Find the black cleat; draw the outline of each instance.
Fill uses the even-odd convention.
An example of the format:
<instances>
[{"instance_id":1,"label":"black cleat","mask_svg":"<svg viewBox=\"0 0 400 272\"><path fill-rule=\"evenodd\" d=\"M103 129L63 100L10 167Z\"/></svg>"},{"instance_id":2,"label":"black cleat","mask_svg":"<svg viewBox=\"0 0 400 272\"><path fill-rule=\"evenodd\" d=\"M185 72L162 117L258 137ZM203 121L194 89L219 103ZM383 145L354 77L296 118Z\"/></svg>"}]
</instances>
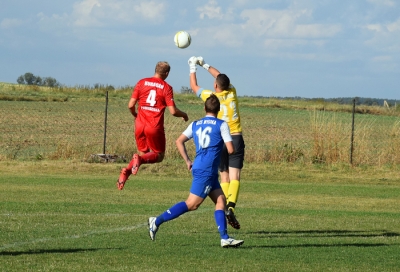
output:
<instances>
[{"instance_id":1,"label":"black cleat","mask_svg":"<svg viewBox=\"0 0 400 272\"><path fill-rule=\"evenodd\" d=\"M227 208L229 209L226 212L226 217L228 222L232 227L236 229L240 229L240 224L237 220L232 209L231 208Z\"/></svg>"}]
</instances>

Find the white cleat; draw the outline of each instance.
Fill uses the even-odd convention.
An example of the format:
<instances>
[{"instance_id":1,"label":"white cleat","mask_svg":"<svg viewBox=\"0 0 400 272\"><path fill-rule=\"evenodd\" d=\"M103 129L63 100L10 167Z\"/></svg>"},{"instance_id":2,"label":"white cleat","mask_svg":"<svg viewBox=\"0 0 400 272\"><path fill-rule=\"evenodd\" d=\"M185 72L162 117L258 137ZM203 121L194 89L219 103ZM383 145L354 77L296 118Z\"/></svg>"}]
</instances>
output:
<instances>
[{"instance_id":1,"label":"white cleat","mask_svg":"<svg viewBox=\"0 0 400 272\"><path fill-rule=\"evenodd\" d=\"M156 240L155 239L156 232L158 231L158 228L155 223L156 219L156 217L150 217L148 220L148 222L149 234L152 241Z\"/></svg>"},{"instance_id":2,"label":"white cleat","mask_svg":"<svg viewBox=\"0 0 400 272\"><path fill-rule=\"evenodd\" d=\"M227 238L229 239L221 239L221 247L225 248L232 247L237 247L241 246L244 242L243 240L236 240L232 238Z\"/></svg>"}]
</instances>

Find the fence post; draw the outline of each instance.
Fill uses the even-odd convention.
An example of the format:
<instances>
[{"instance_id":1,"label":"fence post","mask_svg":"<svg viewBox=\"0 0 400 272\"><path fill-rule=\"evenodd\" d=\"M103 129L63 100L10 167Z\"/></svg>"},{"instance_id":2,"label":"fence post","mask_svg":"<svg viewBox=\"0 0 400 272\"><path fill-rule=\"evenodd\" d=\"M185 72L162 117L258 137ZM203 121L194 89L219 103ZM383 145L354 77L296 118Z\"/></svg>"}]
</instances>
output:
<instances>
[{"instance_id":1,"label":"fence post","mask_svg":"<svg viewBox=\"0 0 400 272\"><path fill-rule=\"evenodd\" d=\"M352 122L351 135L350 152L350 164L353 165L353 159L354 143L354 126L355 112L355 108L356 100L354 97L353 101L352 118Z\"/></svg>"},{"instance_id":2,"label":"fence post","mask_svg":"<svg viewBox=\"0 0 400 272\"><path fill-rule=\"evenodd\" d=\"M104 131L103 148L103 153L105 156L106 152L105 154L106 148L106 139L107 123L107 119L108 103L108 91L106 91L106 103L105 110L104 127Z\"/></svg>"}]
</instances>

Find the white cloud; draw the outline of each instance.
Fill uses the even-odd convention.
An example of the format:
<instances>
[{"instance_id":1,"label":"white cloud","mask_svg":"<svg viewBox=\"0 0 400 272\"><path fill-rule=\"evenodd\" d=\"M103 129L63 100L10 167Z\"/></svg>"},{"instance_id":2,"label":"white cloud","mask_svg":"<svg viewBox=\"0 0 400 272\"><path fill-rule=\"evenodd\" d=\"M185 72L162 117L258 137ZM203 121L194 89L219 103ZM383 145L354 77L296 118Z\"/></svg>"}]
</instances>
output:
<instances>
[{"instance_id":1,"label":"white cloud","mask_svg":"<svg viewBox=\"0 0 400 272\"><path fill-rule=\"evenodd\" d=\"M200 15L199 15L201 19L205 19L205 17L212 19L216 18L221 17L221 7L219 7L217 1L213 0L210 0L207 4L201 7L198 7L197 10L198 11Z\"/></svg>"},{"instance_id":2,"label":"white cloud","mask_svg":"<svg viewBox=\"0 0 400 272\"><path fill-rule=\"evenodd\" d=\"M398 20L392 23L387 24L387 26L386 27L389 32L400 32L400 17Z\"/></svg>"},{"instance_id":3,"label":"white cloud","mask_svg":"<svg viewBox=\"0 0 400 272\"><path fill-rule=\"evenodd\" d=\"M150 19L152 20L159 21L163 19L163 13L166 7L163 3L159 3L155 1L150 1L148 2L144 1L139 4L140 5L134 5L134 10L144 18Z\"/></svg>"},{"instance_id":4,"label":"white cloud","mask_svg":"<svg viewBox=\"0 0 400 272\"><path fill-rule=\"evenodd\" d=\"M23 21L19 19L7 18L6 18L2 20L0 24L0 28L5 29L13 28L19 26L23 24Z\"/></svg>"},{"instance_id":5,"label":"white cloud","mask_svg":"<svg viewBox=\"0 0 400 272\"><path fill-rule=\"evenodd\" d=\"M367 24L365 28L371 31L382 33L389 33L396 32L400 32L400 18L396 21L385 24Z\"/></svg>"},{"instance_id":6,"label":"white cloud","mask_svg":"<svg viewBox=\"0 0 400 272\"><path fill-rule=\"evenodd\" d=\"M164 12L167 6L161 1L134 1L136 2L125 0L84 0L74 4L73 9L74 25L83 27L100 26L107 26L115 24L131 24L134 22L146 21L146 23L161 23L164 19Z\"/></svg>"},{"instance_id":7,"label":"white cloud","mask_svg":"<svg viewBox=\"0 0 400 272\"><path fill-rule=\"evenodd\" d=\"M382 32L383 30L382 25L378 24L368 24L367 26L366 24L366 29L371 30L369 31Z\"/></svg>"},{"instance_id":8,"label":"white cloud","mask_svg":"<svg viewBox=\"0 0 400 272\"><path fill-rule=\"evenodd\" d=\"M383 55L385 56L377 56L372 58L372 61L375 62L388 62L393 61L393 57L388 55Z\"/></svg>"},{"instance_id":9,"label":"white cloud","mask_svg":"<svg viewBox=\"0 0 400 272\"><path fill-rule=\"evenodd\" d=\"M372 35L373 36L369 39L364 42L369 47L370 47L379 52L387 54L391 54L396 53L398 58L399 58L398 54L400 53L400 18L395 21L390 23L382 24L370 24L365 26L366 29L369 30Z\"/></svg>"},{"instance_id":10,"label":"white cloud","mask_svg":"<svg viewBox=\"0 0 400 272\"><path fill-rule=\"evenodd\" d=\"M312 14L310 10L302 9L304 10L270 10L257 9L253 10L246 10L241 13L241 17L246 20L245 24L243 26L246 30L260 36L295 38L323 38L332 37L341 31L341 26L338 24L319 24L311 23L313 24L301 23L304 21L309 21Z\"/></svg>"},{"instance_id":11,"label":"white cloud","mask_svg":"<svg viewBox=\"0 0 400 272\"><path fill-rule=\"evenodd\" d=\"M75 25L80 26L97 26L101 25L101 24L93 14L95 12L94 8L100 8L101 4L96 0L86 0L84 1L75 3L74 6L74 13L77 18L75 21Z\"/></svg>"},{"instance_id":12,"label":"white cloud","mask_svg":"<svg viewBox=\"0 0 400 272\"><path fill-rule=\"evenodd\" d=\"M380 5L388 6L392 7L396 5L395 1L391 0L366 0L369 2L373 4Z\"/></svg>"},{"instance_id":13,"label":"white cloud","mask_svg":"<svg viewBox=\"0 0 400 272\"><path fill-rule=\"evenodd\" d=\"M298 48L302 46L306 46L311 44L317 47L325 46L326 42L327 41L321 40L315 40L309 41L302 39L276 39L272 38L270 39L266 39L263 43L268 50L280 50L290 48Z\"/></svg>"},{"instance_id":14,"label":"white cloud","mask_svg":"<svg viewBox=\"0 0 400 272\"><path fill-rule=\"evenodd\" d=\"M294 28L293 35L300 38L325 38L332 37L339 33L341 29L341 25L332 25L312 24L306 24L302 25L298 25Z\"/></svg>"},{"instance_id":15,"label":"white cloud","mask_svg":"<svg viewBox=\"0 0 400 272\"><path fill-rule=\"evenodd\" d=\"M199 28L193 29L188 29L192 37L192 41L197 41L195 42L205 48L211 48L217 46L220 48L228 47L229 48L238 48L243 45L246 41L244 36L239 34L241 28L237 25L223 24L225 25L212 26L212 27L197 29Z\"/></svg>"}]
</instances>

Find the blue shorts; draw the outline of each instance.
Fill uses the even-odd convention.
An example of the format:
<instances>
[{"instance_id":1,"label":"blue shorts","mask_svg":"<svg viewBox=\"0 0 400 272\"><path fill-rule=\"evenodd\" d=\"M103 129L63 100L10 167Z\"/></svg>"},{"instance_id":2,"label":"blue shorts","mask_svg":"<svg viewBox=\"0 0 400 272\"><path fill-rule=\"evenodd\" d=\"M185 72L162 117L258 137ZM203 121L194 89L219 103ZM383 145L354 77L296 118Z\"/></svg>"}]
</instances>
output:
<instances>
[{"instance_id":1,"label":"blue shorts","mask_svg":"<svg viewBox=\"0 0 400 272\"><path fill-rule=\"evenodd\" d=\"M194 169L194 172L192 172L193 176L192 184L189 192L204 199L208 196L209 193L216 189L220 189L221 188L218 177L218 174L214 175L205 175L200 173L196 173Z\"/></svg>"}]
</instances>

